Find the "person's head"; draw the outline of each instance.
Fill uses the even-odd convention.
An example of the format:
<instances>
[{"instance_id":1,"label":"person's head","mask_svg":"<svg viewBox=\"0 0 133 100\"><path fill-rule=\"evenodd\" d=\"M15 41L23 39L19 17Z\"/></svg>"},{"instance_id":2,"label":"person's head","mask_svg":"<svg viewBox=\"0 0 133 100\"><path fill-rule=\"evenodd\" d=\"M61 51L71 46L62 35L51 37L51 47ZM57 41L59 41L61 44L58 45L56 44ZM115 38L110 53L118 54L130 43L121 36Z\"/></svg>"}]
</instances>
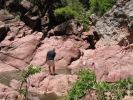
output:
<instances>
[{"instance_id":1,"label":"person's head","mask_svg":"<svg viewBox=\"0 0 133 100\"><path fill-rule=\"evenodd\" d=\"M124 40L127 40L127 37L124 37Z\"/></svg>"},{"instance_id":2,"label":"person's head","mask_svg":"<svg viewBox=\"0 0 133 100\"><path fill-rule=\"evenodd\" d=\"M52 50L55 51L55 47L52 47Z\"/></svg>"}]
</instances>

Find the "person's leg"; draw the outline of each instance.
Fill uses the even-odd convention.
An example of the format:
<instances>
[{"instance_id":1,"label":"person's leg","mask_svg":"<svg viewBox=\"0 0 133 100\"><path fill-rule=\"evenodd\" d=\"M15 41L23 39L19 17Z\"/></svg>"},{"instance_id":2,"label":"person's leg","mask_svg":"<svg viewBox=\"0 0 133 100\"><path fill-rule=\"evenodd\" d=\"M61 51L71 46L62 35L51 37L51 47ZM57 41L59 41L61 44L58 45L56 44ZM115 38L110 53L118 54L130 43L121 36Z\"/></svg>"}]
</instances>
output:
<instances>
[{"instance_id":1,"label":"person's leg","mask_svg":"<svg viewBox=\"0 0 133 100\"><path fill-rule=\"evenodd\" d=\"M53 73L53 75L56 75L55 70L55 64L53 59L52 63Z\"/></svg>"},{"instance_id":2,"label":"person's leg","mask_svg":"<svg viewBox=\"0 0 133 100\"><path fill-rule=\"evenodd\" d=\"M125 52L124 51L124 48L122 48L121 53Z\"/></svg>"},{"instance_id":3,"label":"person's leg","mask_svg":"<svg viewBox=\"0 0 133 100\"><path fill-rule=\"evenodd\" d=\"M56 74L55 71L55 66L53 66L53 74L55 75Z\"/></svg>"},{"instance_id":4,"label":"person's leg","mask_svg":"<svg viewBox=\"0 0 133 100\"><path fill-rule=\"evenodd\" d=\"M124 52L124 48L122 47L120 51L119 52L119 53L123 53Z\"/></svg>"},{"instance_id":5,"label":"person's leg","mask_svg":"<svg viewBox=\"0 0 133 100\"><path fill-rule=\"evenodd\" d=\"M49 74L52 75L51 71L51 67L49 66L48 65L49 69Z\"/></svg>"},{"instance_id":6,"label":"person's leg","mask_svg":"<svg viewBox=\"0 0 133 100\"><path fill-rule=\"evenodd\" d=\"M47 61L49 72L50 75L52 75L51 70L51 61Z\"/></svg>"}]
</instances>

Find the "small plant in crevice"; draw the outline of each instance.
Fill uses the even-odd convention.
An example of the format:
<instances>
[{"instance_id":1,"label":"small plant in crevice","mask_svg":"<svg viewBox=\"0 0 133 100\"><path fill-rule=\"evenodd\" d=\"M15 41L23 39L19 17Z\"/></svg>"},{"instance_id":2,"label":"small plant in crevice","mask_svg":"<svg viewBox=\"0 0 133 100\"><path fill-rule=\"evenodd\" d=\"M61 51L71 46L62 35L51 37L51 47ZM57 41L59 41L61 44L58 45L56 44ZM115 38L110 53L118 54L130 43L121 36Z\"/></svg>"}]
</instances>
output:
<instances>
[{"instance_id":1,"label":"small plant in crevice","mask_svg":"<svg viewBox=\"0 0 133 100\"><path fill-rule=\"evenodd\" d=\"M71 87L68 91L68 93L64 98L63 100L78 100L85 96L87 92L88 92L91 97L91 92L89 91L94 90L95 90L96 94L95 92L96 95L95 95L97 99L95 100L119 100L123 98L127 95L128 95L127 92L128 91L132 92L129 94L132 95L133 95L132 91L133 89L133 79L131 78L125 78L118 81L119 82L112 83L102 82L104 81L98 82L96 80L96 76L93 71L83 69L81 70L77 73L78 77L77 81L71 85Z\"/></svg>"},{"instance_id":2,"label":"small plant in crevice","mask_svg":"<svg viewBox=\"0 0 133 100\"><path fill-rule=\"evenodd\" d=\"M4 14L9 14L9 11L6 9L3 10Z\"/></svg>"},{"instance_id":3,"label":"small plant in crevice","mask_svg":"<svg viewBox=\"0 0 133 100\"><path fill-rule=\"evenodd\" d=\"M16 19L20 19L20 15L16 15L15 17Z\"/></svg>"},{"instance_id":4,"label":"small plant in crevice","mask_svg":"<svg viewBox=\"0 0 133 100\"><path fill-rule=\"evenodd\" d=\"M28 70L23 70L22 75L21 85L19 91L20 95L22 99L23 100L23 98L27 98L28 96L28 90L27 92L28 88L27 83L27 79L29 76L34 74L37 73L41 72L41 68L33 66L34 65L30 64L28 66ZM24 85L25 84L27 85Z\"/></svg>"}]
</instances>

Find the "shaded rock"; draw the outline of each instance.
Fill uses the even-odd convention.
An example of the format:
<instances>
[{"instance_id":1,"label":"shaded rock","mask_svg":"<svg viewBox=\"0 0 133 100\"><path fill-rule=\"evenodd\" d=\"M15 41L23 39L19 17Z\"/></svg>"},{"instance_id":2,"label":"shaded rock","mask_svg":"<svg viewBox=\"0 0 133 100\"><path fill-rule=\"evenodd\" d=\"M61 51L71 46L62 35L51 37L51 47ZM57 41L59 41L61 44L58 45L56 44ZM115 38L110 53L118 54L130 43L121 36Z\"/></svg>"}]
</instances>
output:
<instances>
[{"instance_id":1,"label":"shaded rock","mask_svg":"<svg viewBox=\"0 0 133 100\"><path fill-rule=\"evenodd\" d=\"M20 13L21 12L22 15L26 14L30 8L32 4L28 1L26 0L22 0L17 7L17 9Z\"/></svg>"},{"instance_id":2,"label":"shaded rock","mask_svg":"<svg viewBox=\"0 0 133 100\"><path fill-rule=\"evenodd\" d=\"M8 31L9 31L9 27L8 27L4 25L2 26L1 24L0 29L0 41L3 41L7 35Z\"/></svg>"},{"instance_id":3,"label":"shaded rock","mask_svg":"<svg viewBox=\"0 0 133 100\"><path fill-rule=\"evenodd\" d=\"M84 32L81 34L81 38L86 41L90 44L89 48L94 49L95 49L95 46L98 41L99 41L100 37L97 32L95 27L94 26L90 26L90 28L88 32Z\"/></svg>"},{"instance_id":4,"label":"shaded rock","mask_svg":"<svg viewBox=\"0 0 133 100\"><path fill-rule=\"evenodd\" d=\"M59 36L64 35L72 35L73 34L78 35L78 31L79 33L83 31L83 25L79 22L77 20L71 19L73 20L70 20L61 24L57 26L53 29L52 29L48 32L48 36L55 35L61 35Z\"/></svg>"},{"instance_id":5,"label":"shaded rock","mask_svg":"<svg viewBox=\"0 0 133 100\"><path fill-rule=\"evenodd\" d=\"M28 26L33 29L34 29L34 28L37 24L39 20L39 15L32 16L34 15L31 14L35 12L27 12L24 16L23 20L26 24Z\"/></svg>"}]
</instances>

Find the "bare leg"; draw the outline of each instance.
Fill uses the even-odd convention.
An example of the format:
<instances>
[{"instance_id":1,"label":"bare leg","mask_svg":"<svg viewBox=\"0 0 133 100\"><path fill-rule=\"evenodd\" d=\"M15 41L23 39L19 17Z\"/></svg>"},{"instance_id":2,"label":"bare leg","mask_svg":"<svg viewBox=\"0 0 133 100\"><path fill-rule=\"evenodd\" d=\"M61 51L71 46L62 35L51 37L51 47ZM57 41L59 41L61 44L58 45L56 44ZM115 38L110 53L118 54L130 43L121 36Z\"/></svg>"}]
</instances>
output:
<instances>
[{"instance_id":1,"label":"bare leg","mask_svg":"<svg viewBox=\"0 0 133 100\"><path fill-rule=\"evenodd\" d=\"M52 74L51 71L51 67L49 65L49 74L51 75Z\"/></svg>"},{"instance_id":2,"label":"bare leg","mask_svg":"<svg viewBox=\"0 0 133 100\"><path fill-rule=\"evenodd\" d=\"M119 53L123 53L124 52L124 48L122 47Z\"/></svg>"},{"instance_id":3,"label":"bare leg","mask_svg":"<svg viewBox=\"0 0 133 100\"><path fill-rule=\"evenodd\" d=\"M55 76L55 66L53 66L53 73Z\"/></svg>"}]
</instances>

